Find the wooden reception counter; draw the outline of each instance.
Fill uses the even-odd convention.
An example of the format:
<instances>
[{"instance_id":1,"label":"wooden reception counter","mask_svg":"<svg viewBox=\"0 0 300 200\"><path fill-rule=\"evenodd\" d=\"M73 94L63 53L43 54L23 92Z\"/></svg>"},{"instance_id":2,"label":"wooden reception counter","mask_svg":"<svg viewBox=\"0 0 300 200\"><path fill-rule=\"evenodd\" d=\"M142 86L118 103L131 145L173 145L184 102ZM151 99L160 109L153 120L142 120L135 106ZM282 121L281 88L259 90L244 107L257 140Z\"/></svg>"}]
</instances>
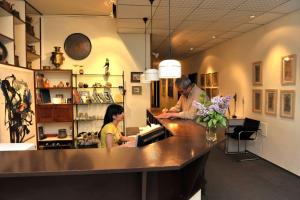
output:
<instances>
[{"instance_id":1,"label":"wooden reception counter","mask_svg":"<svg viewBox=\"0 0 300 200\"><path fill-rule=\"evenodd\" d=\"M91 200L95 199L114 200L122 199L123 200L156 200L160 199L165 200L188 199L201 188L205 190L204 168L210 149L217 143L224 140L224 131L218 132L218 140L214 144L206 142L205 135L205 129L201 126L189 120L177 120L164 119L158 120L152 116L155 111L147 111L147 115L152 122L156 121L162 125L166 130L170 137L143 147L135 148L118 147L110 149L81 149L59 150L30 151L8 152L0 152L0 200L28 199L32 200L39 199L67 199L78 200L86 199Z\"/></svg>"}]
</instances>

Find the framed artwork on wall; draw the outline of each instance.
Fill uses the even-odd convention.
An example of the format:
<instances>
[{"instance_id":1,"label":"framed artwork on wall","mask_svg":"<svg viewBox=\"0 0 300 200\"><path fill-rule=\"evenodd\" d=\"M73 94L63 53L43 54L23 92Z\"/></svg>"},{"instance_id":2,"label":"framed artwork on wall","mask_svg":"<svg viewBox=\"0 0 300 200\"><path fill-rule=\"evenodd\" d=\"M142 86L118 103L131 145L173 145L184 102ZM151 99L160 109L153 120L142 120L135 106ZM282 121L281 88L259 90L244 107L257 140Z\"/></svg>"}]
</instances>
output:
<instances>
[{"instance_id":1,"label":"framed artwork on wall","mask_svg":"<svg viewBox=\"0 0 300 200\"><path fill-rule=\"evenodd\" d=\"M205 74L201 74L200 77L200 86L201 88L205 88L205 79L206 75Z\"/></svg>"},{"instance_id":2,"label":"framed artwork on wall","mask_svg":"<svg viewBox=\"0 0 300 200\"><path fill-rule=\"evenodd\" d=\"M138 83L140 82L140 75L143 73L141 72L131 72L131 82Z\"/></svg>"},{"instance_id":3,"label":"framed artwork on wall","mask_svg":"<svg viewBox=\"0 0 300 200\"><path fill-rule=\"evenodd\" d=\"M211 87L212 86L211 82L211 78L212 74L210 73L206 74L205 75L205 81L206 87Z\"/></svg>"},{"instance_id":4,"label":"framed artwork on wall","mask_svg":"<svg viewBox=\"0 0 300 200\"><path fill-rule=\"evenodd\" d=\"M290 55L283 57L281 63L282 61L282 68L281 79L282 85L295 85L296 81L296 55L294 54L295 55Z\"/></svg>"},{"instance_id":5,"label":"framed artwork on wall","mask_svg":"<svg viewBox=\"0 0 300 200\"><path fill-rule=\"evenodd\" d=\"M263 85L262 72L262 62L261 61L253 63L252 68L252 75L253 85L255 86L259 86Z\"/></svg>"},{"instance_id":6,"label":"framed artwork on wall","mask_svg":"<svg viewBox=\"0 0 300 200\"><path fill-rule=\"evenodd\" d=\"M213 72L215 73L212 73L211 77L212 87L218 87L218 72Z\"/></svg>"},{"instance_id":7,"label":"framed artwork on wall","mask_svg":"<svg viewBox=\"0 0 300 200\"><path fill-rule=\"evenodd\" d=\"M142 95L142 86L132 86L132 95Z\"/></svg>"},{"instance_id":8,"label":"framed artwork on wall","mask_svg":"<svg viewBox=\"0 0 300 200\"><path fill-rule=\"evenodd\" d=\"M280 93L280 117L284 118L288 118L292 119L294 118L295 102L295 91L293 90L281 90Z\"/></svg>"},{"instance_id":9,"label":"framed artwork on wall","mask_svg":"<svg viewBox=\"0 0 300 200\"><path fill-rule=\"evenodd\" d=\"M162 96L165 97L166 95L166 79L162 79Z\"/></svg>"},{"instance_id":10,"label":"framed artwork on wall","mask_svg":"<svg viewBox=\"0 0 300 200\"><path fill-rule=\"evenodd\" d=\"M173 79L168 79L168 97L169 97L173 98L174 94L173 96Z\"/></svg>"},{"instance_id":11,"label":"framed artwork on wall","mask_svg":"<svg viewBox=\"0 0 300 200\"><path fill-rule=\"evenodd\" d=\"M269 115L273 115L276 116L277 114L277 99L278 93L276 89L266 89L265 92L265 114Z\"/></svg>"},{"instance_id":12,"label":"framed artwork on wall","mask_svg":"<svg viewBox=\"0 0 300 200\"><path fill-rule=\"evenodd\" d=\"M212 88L211 91L211 96L212 98L218 96L219 94L219 89L217 88Z\"/></svg>"},{"instance_id":13,"label":"framed artwork on wall","mask_svg":"<svg viewBox=\"0 0 300 200\"><path fill-rule=\"evenodd\" d=\"M254 89L252 93L252 111L256 113L261 113L262 111L262 90L258 89Z\"/></svg>"},{"instance_id":14,"label":"framed artwork on wall","mask_svg":"<svg viewBox=\"0 0 300 200\"><path fill-rule=\"evenodd\" d=\"M205 91L208 98L211 99L212 97L211 92L211 88L206 88Z\"/></svg>"}]
</instances>

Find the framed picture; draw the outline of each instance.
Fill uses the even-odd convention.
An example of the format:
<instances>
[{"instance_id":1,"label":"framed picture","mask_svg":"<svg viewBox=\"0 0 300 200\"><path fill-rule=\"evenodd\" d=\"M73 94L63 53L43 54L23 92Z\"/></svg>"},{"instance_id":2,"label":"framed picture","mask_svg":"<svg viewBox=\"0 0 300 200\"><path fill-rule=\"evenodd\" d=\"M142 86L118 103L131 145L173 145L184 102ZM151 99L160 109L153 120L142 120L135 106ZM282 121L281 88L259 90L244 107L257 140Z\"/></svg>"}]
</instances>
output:
<instances>
[{"instance_id":1,"label":"framed picture","mask_svg":"<svg viewBox=\"0 0 300 200\"><path fill-rule=\"evenodd\" d=\"M206 75L205 74L201 74L200 77L200 87L203 88L205 87L205 79Z\"/></svg>"},{"instance_id":2,"label":"framed picture","mask_svg":"<svg viewBox=\"0 0 300 200\"><path fill-rule=\"evenodd\" d=\"M143 73L141 72L131 72L131 82L138 83L140 82L140 75Z\"/></svg>"},{"instance_id":3,"label":"framed picture","mask_svg":"<svg viewBox=\"0 0 300 200\"><path fill-rule=\"evenodd\" d=\"M292 119L294 118L295 102L295 91L293 90L281 90L280 93L280 117L284 118L288 118Z\"/></svg>"},{"instance_id":4,"label":"framed picture","mask_svg":"<svg viewBox=\"0 0 300 200\"><path fill-rule=\"evenodd\" d=\"M257 113L261 113L262 111L262 90L258 89L254 89L256 90L253 90L252 97L252 111Z\"/></svg>"},{"instance_id":5,"label":"framed picture","mask_svg":"<svg viewBox=\"0 0 300 200\"><path fill-rule=\"evenodd\" d=\"M206 88L205 91L208 98L211 99L212 97L211 92L211 88Z\"/></svg>"},{"instance_id":6,"label":"framed picture","mask_svg":"<svg viewBox=\"0 0 300 200\"><path fill-rule=\"evenodd\" d=\"M205 81L206 87L211 87L212 86L211 81L211 73L207 73L209 74L205 74Z\"/></svg>"},{"instance_id":7,"label":"framed picture","mask_svg":"<svg viewBox=\"0 0 300 200\"><path fill-rule=\"evenodd\" d=\"M212 87L218 87L218 72L213 72L215 73L212 73L211 77Z\"/></svg>"},{"instance_id":8,"label":"framed picture","mask_svg":"<svg viewBox=\"0 0 300 200\"><path fill-rule=\"evenodd\" d=\"M142 86L132 86L132 95L142 95Z\"/></svg>"},{"instance_id":9,"label":"framed picture","mask_svg":"<svg viewBox=\"0 0 300 200\"><path fill-rule=\"evenodd\" d=\"M165 97L166 95L166 79L162 79L162 96Z\"/></svg>"},{"instance_id":10,"label":"framed picture","mask_svg":"<svg viewBox=\"0 0 300 200\"><path fill-rule=\"evenodd\" d=\"M174 95L173 92L174 94L173 89L173 79L168 79L168 97L174 98L173 97Z\"/></svg>"},{"instance_id":11,"label":"framed picture","mask_svg":"<svg viewBox=\"0 0 300 200\"><path fill-rule=\"evenodd\" d=\"M253 85L255 86L259 86L263 85L262 74L262 62L261 61L253 63L252 68L252 75Z\"/></svg>"},{"instance_id":12,"label":"framed picture","mask_svg":"<svg viewBox=\"0 0 300 200\"><path fill-rule=\"evenodd\" d=\"M295 85L296 81L296 56L295 54L293 55L289 55L282 58L282 68L281 79L282 85Z\"/></svg>"},{"instance_id":13,"label":"framed picture","mask_svg":"<svg viewBox=\"0 0 300 200\"><path fill-rule=\"evenodd\" d=\"M276 89L266 89L265 92L265 114L270 115L275 115L276 117L277 113L277 99L278 93Z\"/></svg>"},{"instance_id":14,"label":"framed picture","mask_svg":"<svg viewBox=\"0 0 300 200\"><path fill-rule=\"evenodd\" d=\"M211 96L212 98L218 96L219 94L219 89L217 88L212 88L211 91Z\"/></svg>"}]
</instances>

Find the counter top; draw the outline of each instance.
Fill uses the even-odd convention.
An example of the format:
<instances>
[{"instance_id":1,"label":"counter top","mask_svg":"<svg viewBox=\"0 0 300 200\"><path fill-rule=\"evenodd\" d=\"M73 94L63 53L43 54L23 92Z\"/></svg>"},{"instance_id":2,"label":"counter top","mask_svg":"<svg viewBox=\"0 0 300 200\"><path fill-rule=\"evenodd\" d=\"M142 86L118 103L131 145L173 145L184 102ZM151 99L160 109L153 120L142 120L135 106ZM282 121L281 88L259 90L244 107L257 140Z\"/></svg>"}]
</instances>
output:
<instances>
[{"instance_id":1,"label":"counter top","mask_svg":"<svg viewBox=\"0 0 300 200\"><path fill-rule=\"evenodd\" d=\"M156 171L163 170L174 170L179 169L208 152L213 146L219 142L224 140L224 130L219 130L217 142L213 143L207 142L205 138L205 128L190 120L172 119L159 119L159 121L173 136L146 146L137 148L117 147L110 149L81 149L49 150L29 151L7 152L0 152L1 163L0 166L0 177L36 176L79 174L109 173L130 172ZM158 111L150 111L155 115Z\"/></svg>"}]
</instances>

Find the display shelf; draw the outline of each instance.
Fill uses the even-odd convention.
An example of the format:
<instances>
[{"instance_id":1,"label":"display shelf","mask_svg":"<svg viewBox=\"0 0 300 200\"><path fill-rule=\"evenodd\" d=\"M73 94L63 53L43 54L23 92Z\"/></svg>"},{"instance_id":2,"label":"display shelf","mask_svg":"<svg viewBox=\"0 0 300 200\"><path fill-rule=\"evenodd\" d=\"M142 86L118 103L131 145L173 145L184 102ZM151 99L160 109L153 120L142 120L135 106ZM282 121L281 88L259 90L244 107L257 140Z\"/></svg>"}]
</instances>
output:
<instances>
[{"instance_id":1,"label":"display shelf","mask_svg":"<svg viewBox=\"0 0 300 200\"><path fill-rule=\"evenodd\" d=\"M26 51L27 53L27 61L30 62L31 62L37 59L40 59L40 55L30 52L31 51Z\"/></svg>"},{"instance_id":2,"label":"display shelf","mask_svg":"<svg viewBox=\"0 0 300 200\"><path fill-rule=\"evenodd\" d=\"M36 87L36 89L72 89L72 87Z\"/></svg>"},{"instance_id":3,"label":"display shelf","mask_svg":"<svg viewBox=\"0 0 300 200\"><path fill-rule=\"evenodd\" d=\"M56 136L47 137L41 140L39 138L39 142L45 142L60 141L71 141L74 139L72 137L68 135L66 138L59 138ZM46 133L45 135L47 135Z\"/></svg>"},{"instance_id":4,"label":"display shelf","mask_svg":"<svg viewBox=\"0 0 300 200\"><path fill-rule=\"evenodd\" d=\"M60 105L73 105L69 103L66 103L56 104L50 103L44 103L40 104L35 104L38 106L47 106Z\"/></svg>"},{"instance_id":5,"label":"display shelf","mask_svg":"<svg viewBox=\"0 0 300 200\"><path fill-rule=\"evenodd\" d=\"M40 42L40 39L28 33L26 33L26 43L29 44L33 43Z\"/></svg>"},{"instance_id":6,"label":"display shelf","mask_svg":"<svg viewBox=\"0 0 300 200\"><path fill-rule=\"evenodd\" d=\"M107 76L107 75L103 74L73 74L73 76ZM110 75L111 76L124 76L121 74L112 74L108 75L109 78Z\"/></svg>"},{"instance_id":7,"label":"display shelf","mask_svg":"<svg viewBox=\"0 0 300 200\"><path fill-rule=\"evenodd\" d=\"M14 39L4 35L0 33L0 41L2 41L4 43L13 42L14 40Z\"/></svg>"},{"instance_id":8,"label":"display shelf","mask_svg":"<svg viewBox=\"0 0 300 200\"><path fill-rule=\"evenodd\" d=\"M123 89L123 87L106 87L102 86L104 87L72 87L75 89L93 89L93 88L97 89L98 88L99 89L104 88L102 89L107 89L114 88Z\"/></svg>"},{"instance_id":9,"label":"display shelf","mask_svg":"<svg viewBox=\"0 0 300 200\"><path fill-rule=\"evenodd\" d=\"M79 121L77 122L82 121L84 122L85 121L101 121L105 119L101 118L97 118L99 119L95 118L97 119L74 119L74 121Z\"/></svg>"},{"instance_id":10,"label":"display shelf","mask_svg":"<svg viewBox=\"0 0 300 200\"><path fill-rule=\"evenodd\" d=\"M25 21L24 21L18 17L17 17L13 15L13 21L14 25L26 24L25 23Z\"/></svg>"},{"instance_id":11,"label":"display shelf","mask_svg":"<svg viewBox=\"0 0 300 200\"><path fill-rule=\"evenodd\" d=\"M1 6L0 7L0 16L12 16L12 14L6 10Z\"/></svg>"},{"instance_id":12,"label":"display shelf","mask_svg":"<svg viewBox=\"0 0 300 200\"><path fill-rule=\"evenodd\" d=\"M79 104L74 103L73 105L102 105L117 104L122 104L125 102L114 102L112 103L77 103Z\"/></svg>"}]
</instances>

